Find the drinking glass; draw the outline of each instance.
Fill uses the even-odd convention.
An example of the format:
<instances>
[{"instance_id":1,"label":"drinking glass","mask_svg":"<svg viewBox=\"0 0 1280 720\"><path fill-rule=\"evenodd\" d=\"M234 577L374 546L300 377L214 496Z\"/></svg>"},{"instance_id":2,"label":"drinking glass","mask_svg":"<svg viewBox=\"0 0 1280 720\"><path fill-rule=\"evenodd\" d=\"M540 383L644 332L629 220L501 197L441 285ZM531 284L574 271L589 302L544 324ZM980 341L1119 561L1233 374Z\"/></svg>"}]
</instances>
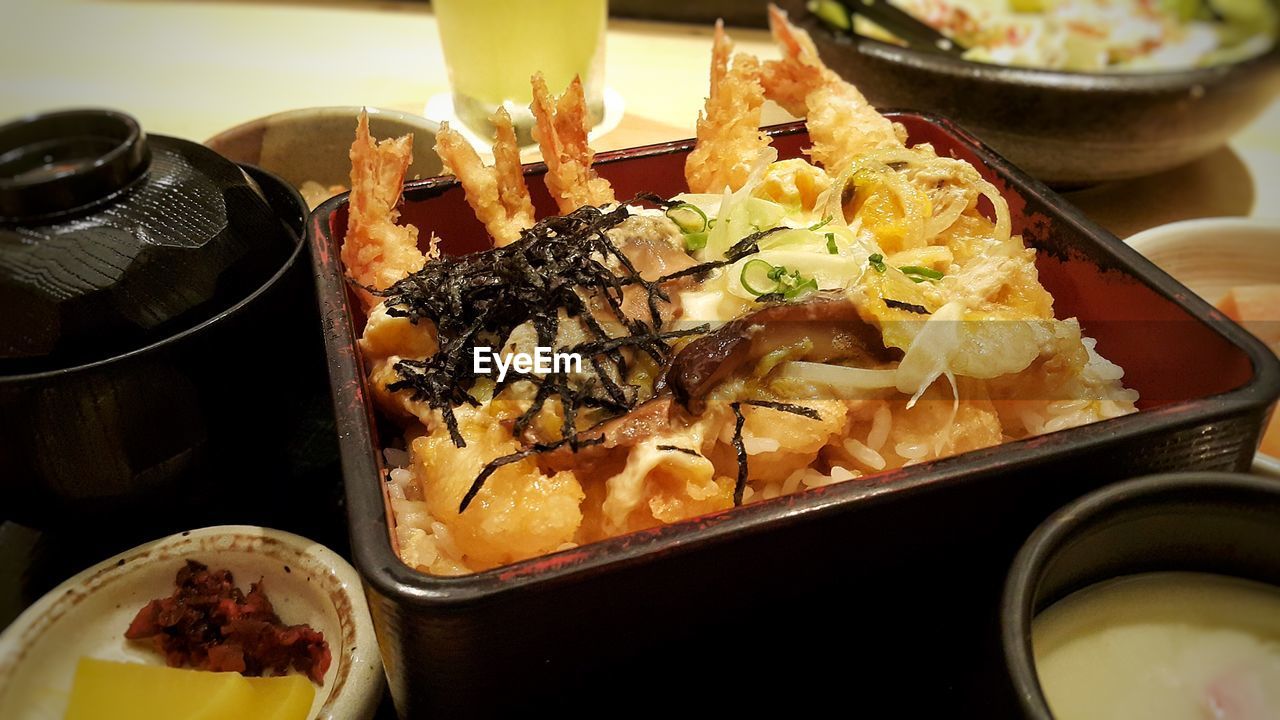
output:
<instances>
[{"instance_id":1,"label":"drinking glass","mask_svg":"<svg viewBox=\"0 0 1280 720\"><path fill-rule=\"evenodd\" d=\"M456 116L483 138L494 136L488 117L500 106L505 106L513 119L521 142L529 142L533 118L528 108L532 100L530 77L540 71L552 93L561 93L576 75L581 77L592 125L603 118L603 62L608 0L433 0Z\"/></svg>"}]
</instances>

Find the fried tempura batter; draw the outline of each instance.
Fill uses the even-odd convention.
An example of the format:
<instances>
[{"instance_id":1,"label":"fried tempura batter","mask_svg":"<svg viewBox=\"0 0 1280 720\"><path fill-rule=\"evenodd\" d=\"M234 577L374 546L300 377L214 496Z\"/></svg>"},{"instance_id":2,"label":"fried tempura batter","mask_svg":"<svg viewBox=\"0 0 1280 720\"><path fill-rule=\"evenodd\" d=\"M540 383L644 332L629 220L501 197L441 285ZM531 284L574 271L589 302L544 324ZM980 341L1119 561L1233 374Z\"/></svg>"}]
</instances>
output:
<instances>
[{"instance_id":1,"label":"fried tempura batter","mask_svg":"<svg viewBox=\"0 0 1280 720\"><path fill-rule=\"evenodd\" d=\"M457 176L465 191L467 201L499 247L518 240L521 231L534 225L534 211L521 168L515 133L510 116L504 108L499 108L490 118L497 132L493 150L495 160L493 167L486 167L476 152L461 134L449 127L448 123L442 123L435 147L447 171Z\"/></svg>"},{"instance_id":2,"label":"fried tempura batter","mask_svg":"<svg viewBox=\"0 0 1280 720\"><path fill-rule=\"evenodd\" d=\"M691 193L722 192L726 186L736 191L746 182L756 157L769 146L768 137L758 129L765 91L760 82L760 66L758 60L749 54L739 53L730 61L733 45L729 37L725 34L722 21L717 21L712 52L710 94L697 123L697 144L686 160L685 174Z\"/></svg>"},{"instance_id":3,"label":"fried tempura batter","mask_svg":"<svg viewBox=\"0 0 1280 720\"><path fill-rule=\"evenodd\" d=\"M381 290L424 266L425 258L418 246L418 231L416 227L397 224L399 213L398 208L405 174L412 160L412 134L375 143L369 132L367 112L362 111L359 117L354 141L349 154L352 163L350 205L347 230L341 250L341 258L351 278L360 285ZM366 291L360 290L366 311L376 305L379 300Z\"/></svg>"},{"instance_id":4,"label":"fried tempura batter","mask_svg":"<svg viewBox=\"0 0 1280 720\"><path fill-rule=\"evenodd\" d=\"M545 178L546 185L562 214L567 214L585 205L602 205L616 202L613 190L608 181L598 176L592 168L594 154L587 142L589 123L584 92L580 78L576 77L563 94L554 103L541 73L532 76L533 101L531 109L537 121L532 134L538 142L548 169Z\"/></svg>"},{"instance_id":5,"label":"fried tempura batter","mask_svg":"<svg viewBox=\"0 0 1280 720\"><path fill-rule=\"evenodd\" d=\"M468 439L468 446L456 449L442 424L437 424L429 433L414 440L411 445L414 462L423 481L421 486L427 507L446 529L458 556L466 558L473 567L483 569L550 552L572 541L581 521L582 488L572 472L541 473L532 459L499 468L481 490L467 513L457 512L458 504L478 471L495 456L518 449L518 443L501 422L511 420L492 404L482 410L460 409L460 424Z\"/></svg>"},{"instance_id":6,"label":"fried tempura batter","mask_svg":"<svg viewBox=\"0 0 1280 720\"><path fill-rule=\"evenodd\" d=\"M766 62L762 70L762 81L766 97L775 101L793 115L805 117L813 144L808 154L834 176L846 169L858 155L881 148L903 147L903 133L901 128L879 114L859 91L823 64L809 34L789 22L786 13L774 5L769 6L771 32L783 53L783 59Z\"/></svg>"}]
</instances>

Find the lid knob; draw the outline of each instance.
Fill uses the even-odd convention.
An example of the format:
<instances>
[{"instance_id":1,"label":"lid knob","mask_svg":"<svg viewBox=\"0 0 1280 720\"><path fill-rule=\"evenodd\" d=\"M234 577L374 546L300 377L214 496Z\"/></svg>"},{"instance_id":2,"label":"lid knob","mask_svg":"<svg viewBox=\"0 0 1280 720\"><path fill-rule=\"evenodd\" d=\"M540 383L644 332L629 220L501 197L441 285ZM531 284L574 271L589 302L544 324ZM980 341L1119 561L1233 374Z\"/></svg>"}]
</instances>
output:
<instances>
[{"instance_id":1,"label":"lid knob","mask_svg":"<svg viewBox=\"0 0 1280 720\"><path fill-rule=\"evenodd\" d=\"M92 206L120 192L142 177L150 161L150 154L145 134L133 118L122 113L106 110L71 110L22 119L0 126L0 222L54 216Z\"/></svg>"}]
</instances>

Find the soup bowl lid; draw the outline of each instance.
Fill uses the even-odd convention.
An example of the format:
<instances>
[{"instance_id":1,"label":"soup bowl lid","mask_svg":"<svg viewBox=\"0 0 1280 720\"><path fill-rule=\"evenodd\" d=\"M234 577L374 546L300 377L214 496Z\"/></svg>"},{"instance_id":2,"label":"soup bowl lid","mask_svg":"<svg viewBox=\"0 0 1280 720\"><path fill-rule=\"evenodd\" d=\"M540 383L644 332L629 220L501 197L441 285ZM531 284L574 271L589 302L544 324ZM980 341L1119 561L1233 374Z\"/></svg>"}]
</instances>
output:
<instances>
[{"instance_id":1,"label":"soup bowl lid","mask_svg":"<svg viewBox=\"0 0 1280 720\"><path fill-rule=\"evenodd\" d=\"M199 144L171 137L147 135L132 117L112 110L72 110L25 117L0 126L0 307L0 375L49 371L105 359L143 347L194 326L235 304L269 280L287 259L298 242L292 231L277 217L256 183L237 165Z\"/></svg>"}]
</instances>

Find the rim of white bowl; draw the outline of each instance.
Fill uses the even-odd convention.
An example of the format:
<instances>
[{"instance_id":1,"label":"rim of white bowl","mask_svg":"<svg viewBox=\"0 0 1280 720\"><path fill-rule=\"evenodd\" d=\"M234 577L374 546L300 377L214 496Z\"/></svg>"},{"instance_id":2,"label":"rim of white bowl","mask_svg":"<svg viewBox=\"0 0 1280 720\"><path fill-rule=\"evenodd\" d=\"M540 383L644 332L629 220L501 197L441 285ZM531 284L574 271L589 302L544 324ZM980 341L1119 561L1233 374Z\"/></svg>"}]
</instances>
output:
<instances>
[{"instance_id":1,"label":"rim of white bowl","mask_svg":"<svg viewBox=\"0 0 1280 720\"><path fill-rule=\"evenodd\" d=\"M1280 218L1258 217L1239 217L1226 216L1220 217L1197 218L1177 221L1156 226L1136 233L1124 241L1141 253L1154 242L1175 238L1187 233L1197 233L1214 229L1236 229L1273 231L1276 235L1276 239L1280 242Z\"/></svg>"},{"instance_id":2,"label":"rim of white bowl","mask_svg":"<svg viewBox=\"0 0 1280 720\"><path fill-rule=\"evenodd\" d=\"M1162 241L1172 241L1208 231L1238 230L1263 231L1274 233L1274 239L1280 244L1280 218L1224 216L1220 217L1197 218L1172 222L1144 230L1129 237L1125 242L1144 255L1153 245ZM1252 465L1252 470L1255 474L1280 477L1280 458L1257 452Z\"/></svg>"}]
</instances>

